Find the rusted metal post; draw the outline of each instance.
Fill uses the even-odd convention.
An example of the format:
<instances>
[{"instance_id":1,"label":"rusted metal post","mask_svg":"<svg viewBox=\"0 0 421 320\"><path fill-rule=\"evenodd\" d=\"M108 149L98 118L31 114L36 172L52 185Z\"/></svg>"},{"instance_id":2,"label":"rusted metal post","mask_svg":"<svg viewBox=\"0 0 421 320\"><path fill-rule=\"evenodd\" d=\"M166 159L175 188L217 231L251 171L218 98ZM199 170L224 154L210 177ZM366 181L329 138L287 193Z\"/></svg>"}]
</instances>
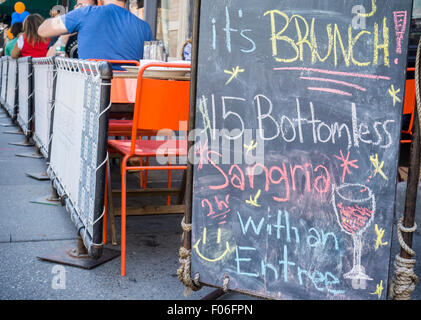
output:
<instances>
[{"instance_id":1,"label":"rusted metal post","mask_svg":"<svg viewBox=\"0 0 421 320\"><path fill-rule=\"evenodd\" d=\"M207 295L200 300L215 300L219 298L225 294L224 290L221 288L219 288L211 292Z\"/></svg>"},{"instance_id":2,"label":"rusted metal post","mask_svg":"<svg viewBox=\"0 0 421 320\"><path fill-rule=\"evenodd\" d=\"M194 130L195 126L196 101L197 83L198 52L199 42L200 5L202 1L196 0L194 3L193 22L194 20L192 39L192 50L191 73L190 107L189 110L189 123L188 134L189 139L188 144L189 159L194 160L194 141L190 141L195 138L189 136L190 133ZM192 203L193 181L193 168L194 164L190 161L188 161L188 166L186 176L186 186L185 199L186 203L185 224L192 224ZM189 232L184 231L184 248L191 251L191 231Z\"/></svg>"},{"instance_id":3,"label":"rusted metal post","mask_svg":"<svg viewBox=\"0 0 421 320\"><path fill-rule=\"evenodd\" d=\"M420 119L419 108L421 103L420 84L421 41L420 39L417 50L415 75L416 91L416 101L414 113L414 121L412 137L410 149L410 155L408 173L408 178L405 203L404 214L403 218L400 218L397 225L398 239L401 249L400 254L395 257L395 271L394 278L390 286L389 291L390 296L395 300L410 300L412 292L414 291L418 278L414 271L414 266L416 262L412 257L416 252L412 250L413 234L416 228L415 220L417 196L420 174Z\"/></svg>"},{"instance_id":4,"label":"rusted metal post","mask_svg":"<svg viewBox=\"0 0 421 320\"><path fill-rule=\"evenodd\" d=\"M417 196L420 173L420 135L419 116L416 107L414 113L414 126L410 151L410 161L409 166L405 205L403 223L404 228L410 228L414 226L415 220ZM413 232L405 232L402 236L405 243L412 249L413 236ZM411 256L401 247L400 257L407 259L411 259Z\"/></svg>"}]
</instances>

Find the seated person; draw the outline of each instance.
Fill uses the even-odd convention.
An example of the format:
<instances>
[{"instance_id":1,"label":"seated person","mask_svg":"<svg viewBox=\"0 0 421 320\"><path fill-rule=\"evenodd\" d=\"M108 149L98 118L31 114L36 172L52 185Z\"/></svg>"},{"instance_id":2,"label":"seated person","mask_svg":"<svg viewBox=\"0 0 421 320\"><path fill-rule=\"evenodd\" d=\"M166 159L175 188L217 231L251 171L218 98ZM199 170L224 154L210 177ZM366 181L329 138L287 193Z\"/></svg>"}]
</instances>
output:
<instances>
[{"instance_id":1,"label":"seated person","mask_svg":"<svg viewBox=\"0 0 421 320\"><path fill-rule=\"evenodd\" d=\"M144 21L138 18L125 8L125 0L100 0L101 6L86 6L57 17L48 19L38 28L38 34L42 37L46 38L78 32L78 55L79 59L97 59L120 60L139 60L143 58L143 51L144 41L150 41L154 39L149 25Z\"/></svg>"},{"instance_id":2,"label":"seated person","mask_svg":"<svg viewBox=\"0 0 421 320\"><path fill-rule=\"evenodd\" d=\"M183 46L182 59L186 61L191 61L192 49L192 38L191 38L187 40Z\"/></svg>"},{"instance_id":3,"label":"seated person","mask_svg":"<svg viewBox=\"0 0 421 320\"><path fill-rule=\"evenodd\" d=\"M47 53L50 39L38 35L37 30L44 20L39 14L29 14L23 24L23 34L19 36L11 54L12 58L16 59L20 57L24 57L28 56L35 57L45 57Z\"/></svg>"},{"instance_id":4,"label":"seated person","mask_svg":"<svg viewBox=\"0 0 421 320\"><path fill-rule=\"evenodd\" d=\"M61 43L65 48L66 57L78 59L78 50L77 33L73 33L73 34L58 36L50 38L51 40L50 46L48 51L47 56L54 56L56 53L56 47ZM98 5L97 0L77 0L73 10L90 5L94 6Z\"/></svg>"},{"instance_id":5,"label":"seated person","mask_svg":"<svg viewBox=\"0 0 421 320\"><path fill-rule=\"evenodd\" d=\"M65 9L63 6L59 5L54 5L50 10L49 15L50 13L50 17L57 17L57 16L65 13ZM53 45L55 44L58 39L58 37L53 37L49 39L51 40L50 41L49 48Z\"/></svg>"},{"instance_id":6,"label":"seated person","mask_svg":"<svg viewBox=\"0 0 421 320\"><path fill-rule=\"evenodd\" d=\"M13 39L8 42L5 47L5 56L11 56L12 51L16 43L18 37L22 31L23 30L23 26L22 23L18 22L16 22L11 26L10 31L13 36Z\"/></svg>"}]
</instances>

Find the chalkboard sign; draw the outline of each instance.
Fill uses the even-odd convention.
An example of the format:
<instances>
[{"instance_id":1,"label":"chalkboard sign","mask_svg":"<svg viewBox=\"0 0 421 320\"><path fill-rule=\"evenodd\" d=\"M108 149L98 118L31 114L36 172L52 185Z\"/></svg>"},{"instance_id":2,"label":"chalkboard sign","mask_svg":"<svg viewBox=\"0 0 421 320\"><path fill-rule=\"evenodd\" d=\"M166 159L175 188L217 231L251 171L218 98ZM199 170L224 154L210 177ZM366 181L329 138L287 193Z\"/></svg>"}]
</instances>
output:
<instances>
[{"instance_id":1,"label":"chalkboard sign","mask_svg":"<svg viewBox=\"0 0 421 320\"><path fill-rule=\"evenodd\" d=\"M331 0L305 1L287 0L281 1L234 0L230 1L202 1L200 11L197 81L192 211L192 275L199 273L201 283L221 287L225 278L230 290L278 299L386 299L387 293L402 112L405 88L408 36L412 5L412 0L383 0L343 1Z\"/></svg>"}]
</instances>

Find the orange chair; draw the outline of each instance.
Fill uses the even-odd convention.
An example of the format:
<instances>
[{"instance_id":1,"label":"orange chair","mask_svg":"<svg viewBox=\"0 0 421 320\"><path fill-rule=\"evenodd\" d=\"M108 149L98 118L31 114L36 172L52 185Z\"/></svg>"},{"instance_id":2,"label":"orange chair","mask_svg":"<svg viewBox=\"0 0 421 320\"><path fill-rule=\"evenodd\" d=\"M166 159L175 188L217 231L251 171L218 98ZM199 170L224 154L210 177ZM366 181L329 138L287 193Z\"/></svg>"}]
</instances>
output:
<instances>
[{"instance_id":1,"label":"orange chair","mask_svg":"<svg viewBox=\"0 0 421 320\"><path fill-rule=\"evenodd\" d=\"M123 104L128 105L134 104L136 95L137 78L114 77L111 81L111 86L110 101L115 105ZM108 129L108 137L130 137L133 123L133 120L127 119L110 119ZM95 61L107 61L114 65L129 66L135 66L139 67L140 65L139 61L133 60L116 60L94 59L89 59ZM146 170L145 172L139 174L141 188L146 188L147 186L148 174ZM112 226L112 240L113 246L117 244L116 239L114 221L113 216L111 220ZM149 139L157 133L143 130L138 133ZM107 229L106 218L103 229L103 239L104 243L107 243ZM114 75L123 75L128 72L124 70L113 70ZM142 164L149 165L149 158L144 159L140 157L139 162ZM169 183L171 183L171 173L169 170L168 175ZM168 206L170 203L170 197L168 197ZM112 203L112 199L108 200ZM107 200L105 196L105 201Z\"/></svg>"},{"instance_id":2,"label":"orange chair","mask_svg":"<svg viewBox=\"0 0 421 320\"><path fill-rule=\"evenodd\" d=\"M111 79L111 92L110 99L112 104L134 104L136 95L137 79L135 78L116 78ZM109 119L108 136L113 136L117 137L119 136L130 137L133 121L134 120L125 119ZM139 62L135 60L105 60L112 64L126 66L140 66ZM140 175L140 183L141 187L146 188L147 181L148 177L146 171L145 173ZM141 131L141 135L149 139L156 134L155 132L147 131ZM118 74L123 75L128 72L124 71L114 70L113 74ZM149 162L148 158L146 160L146 166ZM140 162L143 163L143 158L140 158Z\"/></svg>"},{"instance_id":3,"label":"orange chair","mask_svg":"<svg viewBox=\"0 0 421 320\"><path fill-rule=\"evenodd\" d=\"M169 132L180 130L180 121L187 123L189 112L190 81L148 79L142 78L145 71L148 67L190 68L190 64L178 64L154 62L141 67L138 75L133 124L129 140L109 140L108 145L110 150L117 152L123 157L121 167L121 273L122 277L126 275L126 219L127 213L134 215L158 214L179 213L184 213L184 206L176 206L175 211L166 206L169 210L161 210L157 207L151 208L126 208L127 191L126 176L128 171L138 170L142 171L155 170L187 170L187 165L171 165L170 161L165 165L158 165L152 166L148 165L128 166L128 160L133 157L161 157L175 158L187 155L187 139L175 140ZM161 131L165 129L163 135L167 138L164 140L143 140L138 130Z\"/></svg>"},{"instance_id":4,"label":"orange chair","mask_svg":"<svg viewBox=\"0 0 421 320\"><path fill-rule=\"evenodd\" d=\"M408 127L401 130L401 135L402 137L400 143L411 143L412 132L413 126L414 117L414 113L416 102L415 79L407 79L406 82L405 98L404 101L403 115L409 116L409 122ZM406 72L414 72L416 68L408 68Z\"/></svg>"}]
</instances>

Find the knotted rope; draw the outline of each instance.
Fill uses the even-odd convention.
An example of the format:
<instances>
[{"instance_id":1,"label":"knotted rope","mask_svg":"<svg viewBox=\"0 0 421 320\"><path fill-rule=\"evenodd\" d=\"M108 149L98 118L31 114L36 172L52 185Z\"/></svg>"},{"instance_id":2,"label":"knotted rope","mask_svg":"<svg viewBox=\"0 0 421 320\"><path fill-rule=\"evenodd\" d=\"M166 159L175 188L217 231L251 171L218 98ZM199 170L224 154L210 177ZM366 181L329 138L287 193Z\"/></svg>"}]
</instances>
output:
<instances>
[{"instance_id":1,"label":"knotted rope","mask_svg":"<svg viewBox=\"0 0 421 320\"><path fill-rule=\"evenodd\" d=\"M395 262L394 265L395 269L394 278L391 285L391 294L394 300L410 300L412 292L413 292L418 281L418 277L414 274L414 267L417 260L402 258L398 253L395 258ZM399 243L404 251L411 256L415 256L415 251L406 244L403 239L402 233L411 233L416 231L417 225L415 224L412 228L407 228L403 226L403 218L400 218L398 222L397 228L398 232L397 234Z\"/></svg>"},{"instance_id":2,"label":"knotted rope","mask_svg":"<svg viewBox=\"0 0 421 320\"><path fill-rule=\"evenodd\" d=\"M188 296L192 291L196 291L201 290L202 286L199 281L200 275L198 272L193 279L191 276L191 250L181 247L179 250L179 257L180 267L177 271L177 275L179 280L186 286L184 293L185 296ZM185 223L184 216L181 225L184 232L190 232L192 229L192 225ZM183 232L183 238L185 233Z\"/></svg>"},{"instance_id":3,"label":"knotted rope","mask_svg":"<svg viewBox=\"0 0 421 320\"><path fill-rule=\"evenodd\" d=\"M230 279L226 274L223 279L223 282L222 289L224 293L227 293L229 289L229 285Z\"/></svg>"}]
</instances>

